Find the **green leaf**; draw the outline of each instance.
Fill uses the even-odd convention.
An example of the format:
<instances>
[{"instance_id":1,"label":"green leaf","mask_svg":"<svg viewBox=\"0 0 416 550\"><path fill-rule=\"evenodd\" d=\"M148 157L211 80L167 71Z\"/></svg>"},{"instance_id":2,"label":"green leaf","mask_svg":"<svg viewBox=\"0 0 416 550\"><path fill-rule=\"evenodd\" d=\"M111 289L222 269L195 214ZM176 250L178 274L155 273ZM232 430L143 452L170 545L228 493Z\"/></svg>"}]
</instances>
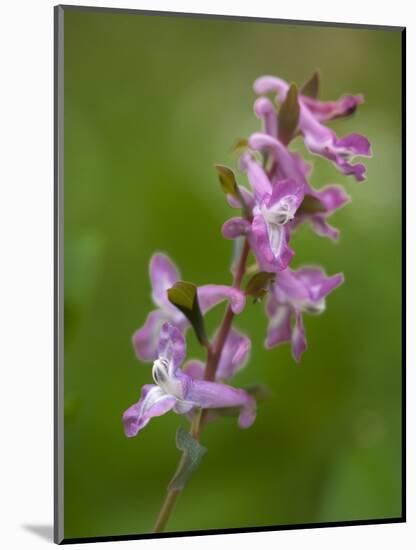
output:
<instances>
[{"instance_id":1,"label":"green leaf","mask_svg":"<svg viewBox=\"0 0 416 550\"><path fill-rule=\"evenodd\" d=\"M221 186L225 194L231 195L233 197L240 203L243 209L245 217L248 217L249 213L247 206L241 193L236 180L233 170L228 167L224 165L215 165L218 175Z\"/></svg>"},{"instance_id":2,"label":"green leaf","mask_svg":"<svg viewBox=\"0 0 416 550\"><path fill-rule=\"evenodd\" d=\"M194 472L198 467L203 457L207 450L182 427L179 427L176 434L176 445L179 450L183 451L184 454L178 469L168 488L170 490L182 490Z\"/></svg>"},{"instance_id":3,"label":"green leaf","mask_svg":"<svg viewBox=\"0 0 416 550\"><path fill-rule=\"evenodd\" d=\"M276 273L258 272L251 277L248 282L245 289L245 294L254 297L254 302L260 301L267 293L269 291L270 285L276 278Z\"/></svg>"},{"instance_id":4,"label":"green leaf","mask_svg":"<svg viewBox=\"0 0 416 550\"><path fill-rule=\"evenodd\" d=\"M305 195L305 196L296 214L310 214L321 213L326 212L326 208L320 200L310 195Z\"/></svg>"},{"instance_id":5,"label":"green leaf","mask_svg":"<svg viewBox=\"0 0 416 550\"><path fill-rule=\"evenodd\" d=\"M203 317L199 305L196 285L190 282L178 281L167 292L169 301L174 305L187 317L193 328L200 343L206 345L207 341Z\"/></svg>"},{"instance_id":6,"label":"green leaf","mask_svg":"<svg viewBox=\"0 0 416 550\"><path fill-rule=\"evenodd\" d=\"M236 140L231 149L234 152L241 152L248 148L248 140L245 138L241 138Z\"/></svg>"},{"instance_id":7,"label":"green leaf","mask_svg":"<svg viewBox=\"0 0 416 550\"><path fill-rule=\"evenodd\" d=\"M237 184L234 172L228 167L224 165L214 165L217 171L221 186L225 194L229 194L235 198L239 200L239 193Z\"/></svg>"},{"instance_id":8,"label":"green leaf","mask_svg":"<svg viewBox=\"0 0 416 550\"><path fill-rule=\"evenodd\" d=\"M291 84L291 85L285 99L280 108L278 118L278 124L279 138L282 143L286 145L289 143L294 136L298 125L300 108L299 109L298 94L298 90L295 84Z\"/></svg>"},{"instance_id":9,"label":"green leaf","mask_svg":"<svg viewBox=\"0 0 416 550\"><path fill-rule=\"evenodd\" d=\"M320 78L319 71L315 71L308 81L304 84L300 91L301 95L310 97L314 99L317 99L319 92L320 82Z\"/></svg>"}]
</instances>

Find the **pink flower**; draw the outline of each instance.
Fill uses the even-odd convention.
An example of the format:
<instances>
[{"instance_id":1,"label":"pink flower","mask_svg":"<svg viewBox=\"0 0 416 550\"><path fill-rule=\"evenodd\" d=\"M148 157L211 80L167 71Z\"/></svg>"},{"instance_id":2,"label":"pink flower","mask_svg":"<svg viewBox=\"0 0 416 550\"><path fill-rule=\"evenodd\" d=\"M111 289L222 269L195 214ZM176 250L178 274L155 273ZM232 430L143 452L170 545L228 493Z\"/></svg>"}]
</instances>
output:
<instances>
[{"instance_id":1,"label":"pink flower","mask_svg":"<svg viewBox=\"0 0 416 550\"><path fill-rule=\"evenodd\" d=\"M124 430L127 437L133 437L148 424L153 417L160 416L171 410L178 414L188 414L195 408L211 409L222 408L240 408L239 427L248 428L254 422L256 414L256 402L247 392L221 383L202 380L198 377L194 377L179 368L186 354L186 344L183 336L179 329L168 323L164 323L161 329L158 347L158 356L153 364L152 373L155 384L143 385L139 401L127 409L123 415Z\"/></svg>"},{"instance_id":2,"label":"pink flower","mask_svg":"<svg viewBox=\"0 0 416 550\"><path fill-rule=\"evenodd\" d=\"M160 329L165 322L169 322L177 327L183 332L188 328L189 324L186 318L168 299L167 292L181 277L177 268L167 255L160 253L156 253L151 258L149 270L152 287L152 300L159 307L149 313L143 326L136 331L133 336L133 345L138 359L146 362L153 361L157 356L157 348ZM237 289L224 285L210 285L198 287L198 300L203 314L224 300L228 299L235 314L239 314L245 306L245 295Z\"/></svg>"}]
</instances>

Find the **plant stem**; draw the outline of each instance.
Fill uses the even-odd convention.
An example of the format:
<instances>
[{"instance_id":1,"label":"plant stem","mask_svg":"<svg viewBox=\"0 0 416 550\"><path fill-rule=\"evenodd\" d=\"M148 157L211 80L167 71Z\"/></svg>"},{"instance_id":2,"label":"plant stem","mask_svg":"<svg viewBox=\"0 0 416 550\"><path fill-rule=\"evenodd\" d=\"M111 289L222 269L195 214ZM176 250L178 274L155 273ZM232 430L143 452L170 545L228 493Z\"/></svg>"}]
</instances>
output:
<instances>
[{"instance_id":1,"label":"plant stem","mask_svg":"<svg viewBox=\"0 0 416 550\"><path fill-rule=\"evenodd\" d=\"M162 532L171 514L180 491L179 489L168 489L166 497L159 512L153 531L155 533ZM198 438L199 432L200 421L202 410L198 409L195 413L192 422L190 432L194 438ZM176 478L177 474L181 471L185 457L185 452L181 456L181 457L174 475L172 481Z\"/></svg>"},{"instance_id":2,"label":"plant stem","mask_svg":"<svg viewBox=\"0 0 416 550\"><path fill-rule=\"evenodd\" d=\"M223 348L234 318L234 314L229 304L227 309L214 344L209 348L207 362L204 379L214 381L216 372ZM249 251L249 246L246 238L244 245L236 271L234 278L233 285L234 288L240 288L242 279L244 275Z\"/></svg>"},{"instance_id":3,"label":"plant stem","mask_svg":"<svg viewBox=\"0 0 416 550\"><path fill-rule=\"evenodd\" d=\"M230 306L228 306L214 343L207 346L207 362L205 372L204 379L210 381L214 381L216 372L222 352L234 318L234 314ZM180 491L179 489L169 489L161 508L153 530L155 534L163 531L171 514ZM234 277L232 287L239 289L245 272L250 247L246 238L242 251L238 265ZM195 414L193 418L190 433L196 440L200 439L206 411L199 409ZM177 471L181 468L185 455L182 453L178 466L172 479L174 479Z\"/></svg>"},{"instance_id":4,"label":"plant stem","mask_svg":"<svg viewBox=\"0 0 416 550\"><path fill-rule=\"evenodd\" d=\"M154 534L155 533L163 532L167 522L171 514L180 491L179 489L172 489L168 491L168 492L161 508L153 530Z\"/></svg>"}]
</instances>

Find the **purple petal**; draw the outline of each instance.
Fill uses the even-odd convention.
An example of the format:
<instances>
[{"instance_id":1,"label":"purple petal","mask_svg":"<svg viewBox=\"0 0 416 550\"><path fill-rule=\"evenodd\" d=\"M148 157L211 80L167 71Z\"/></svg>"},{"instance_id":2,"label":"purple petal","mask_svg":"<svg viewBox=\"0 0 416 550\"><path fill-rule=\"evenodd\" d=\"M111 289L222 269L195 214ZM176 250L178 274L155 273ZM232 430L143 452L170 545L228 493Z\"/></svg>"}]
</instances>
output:
<instances>
[{"instance_id":1,"label":"purple petal","mask_svg":"<svg viewBox=\"0 0 416 550\"><path fill-rule=\"evenodd\" d=\"M335 140L335 146L356 155L367 156L367 157L371 156L371 146L369 140L363 136L359 134L353 133L341 139Z\"/></svg>"},{"instance_id":2,"label":"purple petal","mask_svg":"<svg viewBox=\"0 0 416 550\"><path fill-rule=\"evenodd\" d=\"M253 209L254 203L254 199L251 193L244 187L239 185L238 187L241 194L243 198L245 203L249 210ZM240 201L231 195L227 194L227 201L232 208L242 208L242 206L241 201Z\"/></svg>"},{"instance_id":3,"label":"purple petal","mask_svg":"<svg viewBox=\"0 0 416 550\"><path fill-rule=\"evenodd\" d=\"M295 310L295 324L292 330L292 351L294 359L299 362L302 354L307 348L307 344L306 340L301 312L299 310Z\"/></svg>"},{"instance_id":4,"label":"purple petal","mask_svg":"<svg viewBox=\"0 0 416 550\"><path fill-rule=\"evenodd\" d=\"M254 422L256 417L256 413L255 406L249 406L241 409L241 410L238 423L239 423L239 427L243 429L249 428Z\"/></svg>"},{"instance_id":5,"label":"purple petal","mask_svg":"<svg viewBox=\"0 0 416 550\"><path fill-rule=\"evenodd\" d=\"M270 246L269 237L266 223L262 215L258 215L253 218L252 226L252 230L249 238L251 247L257 259L262 270L269 271L273 269L273 263L275 256Z\"/></svg>"},{"instance_id":6,"label":"purple petal","mask_svg":"<svg viewBox=\"0 0 416 550\"><path fill-rule=\"evenodd\" d=\"M286 202L289 198L293 215L299 207L303 200L304 196L304 186L293 180L282 180L274 184L272 193L266 202L269 209L279 204L282 200L286 199Z\"/></svg>"},{"instance_id":7,"label":"purple petal","mask_svg":"<svg viewBox=\"0 0 416 550\"><path fill-rule=\"evenodd\" d=\"M289 248L288 243L289 237L288 224L279 226L275 226L267 225L262 215L256 215L253 219L249 242L259 264L261 270L271 272L284 270L288 265L295 253Z\"/></svg>"},{"instance_id":8,"label":"purple petal","mask_svg":"<svg viewBox=\"0 0 416 550\"><path fill-rule=\"evenodd\" d=\"M265 348L271 348L285 342L291 341L291 336L292 332L291 325L291 321L292 309L287 305L278 303L273 297L270 297L267 307L267 312L269 317L269 321L265 343Z\"/></svg>"},{"instance_id":9,"label":"purple petal","mask_svg":"<svg viewBox=\"0 0 416 550\"><path fill-rule=\"evenodd\" d=\"M345 191L343 187L336 185L330 185L326 186L319 190L312 190L311 194L316 198L323 204L326 209L327 213L332 212L342 207L350 201L350 197Z\"/></svg>"},{"instance_id":10,"label":"purple petal","mask_svg":"<svg viewBox=\"0 0 416 550\"><path fill-rule=\"evenodd\" d=\"M176 370L182 363L186 353L186 344L184 336L178 328L167 322L163 324L160 333L160 337L158 347L158 355L165 358L172 363L173 370Z\"/></svg>"},{"instance_id":11,"label":"purple petal","mask_svg":"<svg viewBox=\"0 0 416 550\"><path fill-rule=\"evenodd\" d=\"M241 412L239 418L239 425L243 428L247 428L254 422L256 414L256 402L248 393L241 389L237 389L227 385L214 382L198 380L193 380L186 395L186 399L192 402L198 407L211 409L214 408L241 407Z\"/></svg>"},{"instance_id":12,"label":"purple petal","mask_svg":"<svg viewBox=\"0 0 416 550\"><path fill-rule=\"evenodd\" d=\"M240 217L235 217L228 220L223 224L222 231L222 235L227 239L234 239L243 236L247 235L250 231L251 227L250 223L246 220Z\"/></svg>"},{"instance_id":13,"label":"purple petal","mask_svg":"<svg viewBox=\"0 0 416 550\"><path fill-rule=\"evenodd\" d=\"M223 348L215 377L219 380L228 380L239 370L243 368L247 362L251 347L251 342L249 338L232 328L229 333Z\"/></svg>"},{"instance_id":14,"label":"purple petal","mask_svg":"<svg viewBox=\"0 0 416 550\"><path fill-rule=\"evenodd\" d=\"M365 173L366 169L365 165L361 164L357 164L353 165L345 161L342 160L337 162L337 165L345 175L353 175L357 181L361 182L366 180Z\"/></svg>"},{"instance_id":15,"label":"purple petal","mask_svg":"<svg viewBox=\"0 0 416 550\"><path fill-rule=\"evenodd\" d=\"M152 295L153 300L159 307L163 308L168 307L168 309L172 308L167 296L167 290L173 286L180 278L180 275L176 267L166 254L160 253L155 253L150 260L149 272L153 290Z\"/></svg>"},{"instance_id":16,"label":"purple petal","mask_svg":"<svg viewBox=\"0 0 416 550\"><path fill-rule=\"evenodd\" d=\"M312 302L319 302L344 282L344 277L342 273L339 273L329 277L327 277L324 271L318 267L304 267L296 271L296 278L308 288L309 298Z\"/></svg>"},{"instance_id":17,"label":"purple petal","mask_svg":"<svg viewBox=\"0 0 416 550\"><path fill-rule=\"evenodd\" d=\"M259 97L261 98L256 99L254 106L254 111L257 117L263 120L263 132L273 137L277 138L277 114L273 104L269 99L264 97Z\"/></svg>"},{"instance_id":18,"label":"purple petal","mask_svg":"<svg viewBox=\"0 0 416 550\"><path fill-rule=\"evenodd\" d=\"M366 167L362 164L353 164L348 160L352 154L346 147L342 148L336 144L336 140L334 136L328 140L318 141L314 138L305 134L305 144L311 152L322 156L333 162L338 169L346 175L353 175L357 181L361 182L365 180L365 173Z\"/></svg>"},{"instance_id":19,"label":"purple petal","mask_svg":"<svg viewBox=\"0 0 416 550\"><path fill-rule=\"evenodd\" d=\"M252 158L251 154L248 153L243 155L240 162L241 169L247 172L248 178L254 194L258 202L261 201L264 197L272 192L272 187L269 179L263 168Z\"/></svg>"},{"instance_id":20,"label":"purple petal","mask_svg":"<svg viewBox=\"0 0 416 550\"><path fill-rule=\"evenodd\" d=\"M250 136L248 142L251 149L258 151L266 151L270 153L279 167L279 172L284 179L292 179L306 187L306 180L302 169L296 157L294 157L282 143L277 139L262 133L255 133Z\"/></svg>"},{"instance_id":21,"label":"purple petal","mask_svg":"<svg viewBox=\"0 0 416 550\"><path fill-rule=\"evenodd\" d=\"M308 300L310 296L309 289L305 281L298 277L298 272L287 269L279 273L276 284L274 285L273 292L277 299L282 302L288 301L291 302L300 302Z\"/></svg>"},{"instance_id":22,"label":"purple petal","mask_svg":"<svg viewBox=\"0 0 416 550\"><path fill-rule=\"evenodd\" d=\"M253 87L256 94L267 94L273 92L277 92L282 100L282 96L285 96L289 88L288 84L283 80L279 78L272 76L267 75L259 78L255 81Z\"/></svg>"},{"instance_id":23,"label":"purple petal","mask_svg":"<svg viewBox=\"0 0 416 550\"><path fill-rule=\"evenodd\" d=\"M308 217L312 226L317 235L330 238L331 240L336 241L339 239L339 230L330 225L326 220L325 216L314 214Z\"/></svg>"},{"instance_id":24,"label":"purple petal","mask_svg":"<svg viewBox=\"0 0 416 550\"><path fill-rule=\"evenodd\" d=\"M163 415L174 407L176 400L173 396L166 395L157 385L145 385L142 389L140 400L125 411L123 415L123 424L126 437L134 437L140 430L146 426L152 417Z\"/></svg>"},{"instance_id":25,"label":"purple petal","mask_svg":"<svg viewBox=\"0 0 416 550\"><path fill-rule=\"evenodd\" d=\"M167 318L166 314L161 310L154 310L148 315L144 325L134 333L132 340L136 355L139 360L147 362L154 361L157 357L157 351L159 336L159 334L161 327Z\"/></svg>"},{"instance_id":26,"label":"purple petal","mask_svg":"<svg viewBox=\"0 0 416 550\"><path fill-rule=\"evenodd\" d=\"M323 122L341 117L349 116L354 113L359 104L365 103L362 95L345 95L335 101L320 101L306 96L302 96L302 101L319 122Z\"/></svg>"},{"instance_id":27,"label":"purple petal","mask_svg":"<svg viewBox=\"0 0 416 550\"><path fill-rule=\"evenodd\" d=\"M198 360L188 360L184 366L183 371L189 376L194 379L203 380L205 371L205 365L202 361Z\"/></svg>"},{"instance_id":28,"label":"purple petal","mask_svg":"<svg viewBox=\"0 0 416 550\"><path fill-rule=\"evenodd\" d=\"M245 296L243 292L235 288L223 285L205 285L198 288L198 298L200 307L202 312L205 313L224 300L228 299L233 313L238 314L244 309L245 303Z\"/></svg>"},{"instance_id":29,"label":"purple petal","mask_svg":"<svg viewBox=\"0 0 416 550\"><path fill-rule=\"evenodd\" d=\"M315 191L310 185L307 194L319 200L325 210L324 212L297 214L295 221L295 225L298 225L309 220L315 232L320 236L324 236L336 241L339 237L339 230L331 226L325 219L336 210L344 206L350 199L341 186L331 185Z\"/></svg>"},{"instance_id":30,"label":"purple petal","mask_svg":"<svg viewBox=\"0 0 416 550\"><path fill-rule=\"evenodd\" d=\"M297 153L291 153L291 156L293 161L296 166L297 170L304 176L304 178L308 177L311 173L312 169L312 165L309 163L307 163L301 155Z\"/></svg>"},{"instance_id":31,"label":"purple petal","mask_svg":"<svg viewBox=\"0 0 416 550\"><path fill-rule=\"evenodd\" d=\"M333 131L319 123L305 106L301 107L300 122L300 127L304 136L305 144L311 152L322 156L333 162L338 168L342 172L347 175L354 175L357 181L364 181L365 166L361 164L351 164L350 160L354 155L371 156L371 149L369 141L364 137L357 134L352 134L341 139L337 139L336 135Z\"/></svg>"}]
</instances>

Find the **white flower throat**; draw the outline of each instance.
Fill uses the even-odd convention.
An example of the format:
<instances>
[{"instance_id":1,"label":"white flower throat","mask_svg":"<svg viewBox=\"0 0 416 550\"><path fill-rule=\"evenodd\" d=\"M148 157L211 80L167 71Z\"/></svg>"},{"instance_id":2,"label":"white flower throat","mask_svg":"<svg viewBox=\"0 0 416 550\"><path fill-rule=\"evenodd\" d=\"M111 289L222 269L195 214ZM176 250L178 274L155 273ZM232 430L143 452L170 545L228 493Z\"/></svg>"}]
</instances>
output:
<instances>
[{"instance_id":1,"label":"white flower throat","mask_svg":"<svg viewBox=\"0 0 416 550\"><path fill-rule=\"evenodd\" d=\"M271 249L275 255L279 253L281 242L281 227L294 218L295 212L295 197L289 195L289 196L284 197L274 205L269 208L263 205L261 208L261 212L267 224Z\"/></svg>"},{"instance_id":2,"label":"white flower throat","mask_svg":"<svg viewBox=\"0 0 416 550\"><path fill-rule=\"evenodd\" d=\"M269 208L262 206L262 213L265 219L269 224L278 225L284 225L288 222L294 218L295 212L295 197L289 195L289 196L284 197L278 202L274 205Z\"/></svg>"},{"instance_id":3,"label":"white flower throat","mask_svg":"<svg viewBox=\"0 0 416 550\"><path fill-rule=\"evenodd\" d=\"M181 388L180 381L176 379L170 371L170 362L167 358L160 356L154 363L152 369L152 375L155 382L163 391L166 395L172 395L179 398L180 396L180 390Z\"/></svg>"},{"instance_id":4,"label":"white flower throat","mask_svg":"<svg viewBox=\"0 0 416 550\"><path fill-rule=\"evenodd\" d=\"M315 303L306 301L305 302L301 302L301 309L306 312L312 314L316 314L314 315L320 314L324 311L326 306L325 299L321 299L320 301Z\"/></svg>"}]
</instances>

